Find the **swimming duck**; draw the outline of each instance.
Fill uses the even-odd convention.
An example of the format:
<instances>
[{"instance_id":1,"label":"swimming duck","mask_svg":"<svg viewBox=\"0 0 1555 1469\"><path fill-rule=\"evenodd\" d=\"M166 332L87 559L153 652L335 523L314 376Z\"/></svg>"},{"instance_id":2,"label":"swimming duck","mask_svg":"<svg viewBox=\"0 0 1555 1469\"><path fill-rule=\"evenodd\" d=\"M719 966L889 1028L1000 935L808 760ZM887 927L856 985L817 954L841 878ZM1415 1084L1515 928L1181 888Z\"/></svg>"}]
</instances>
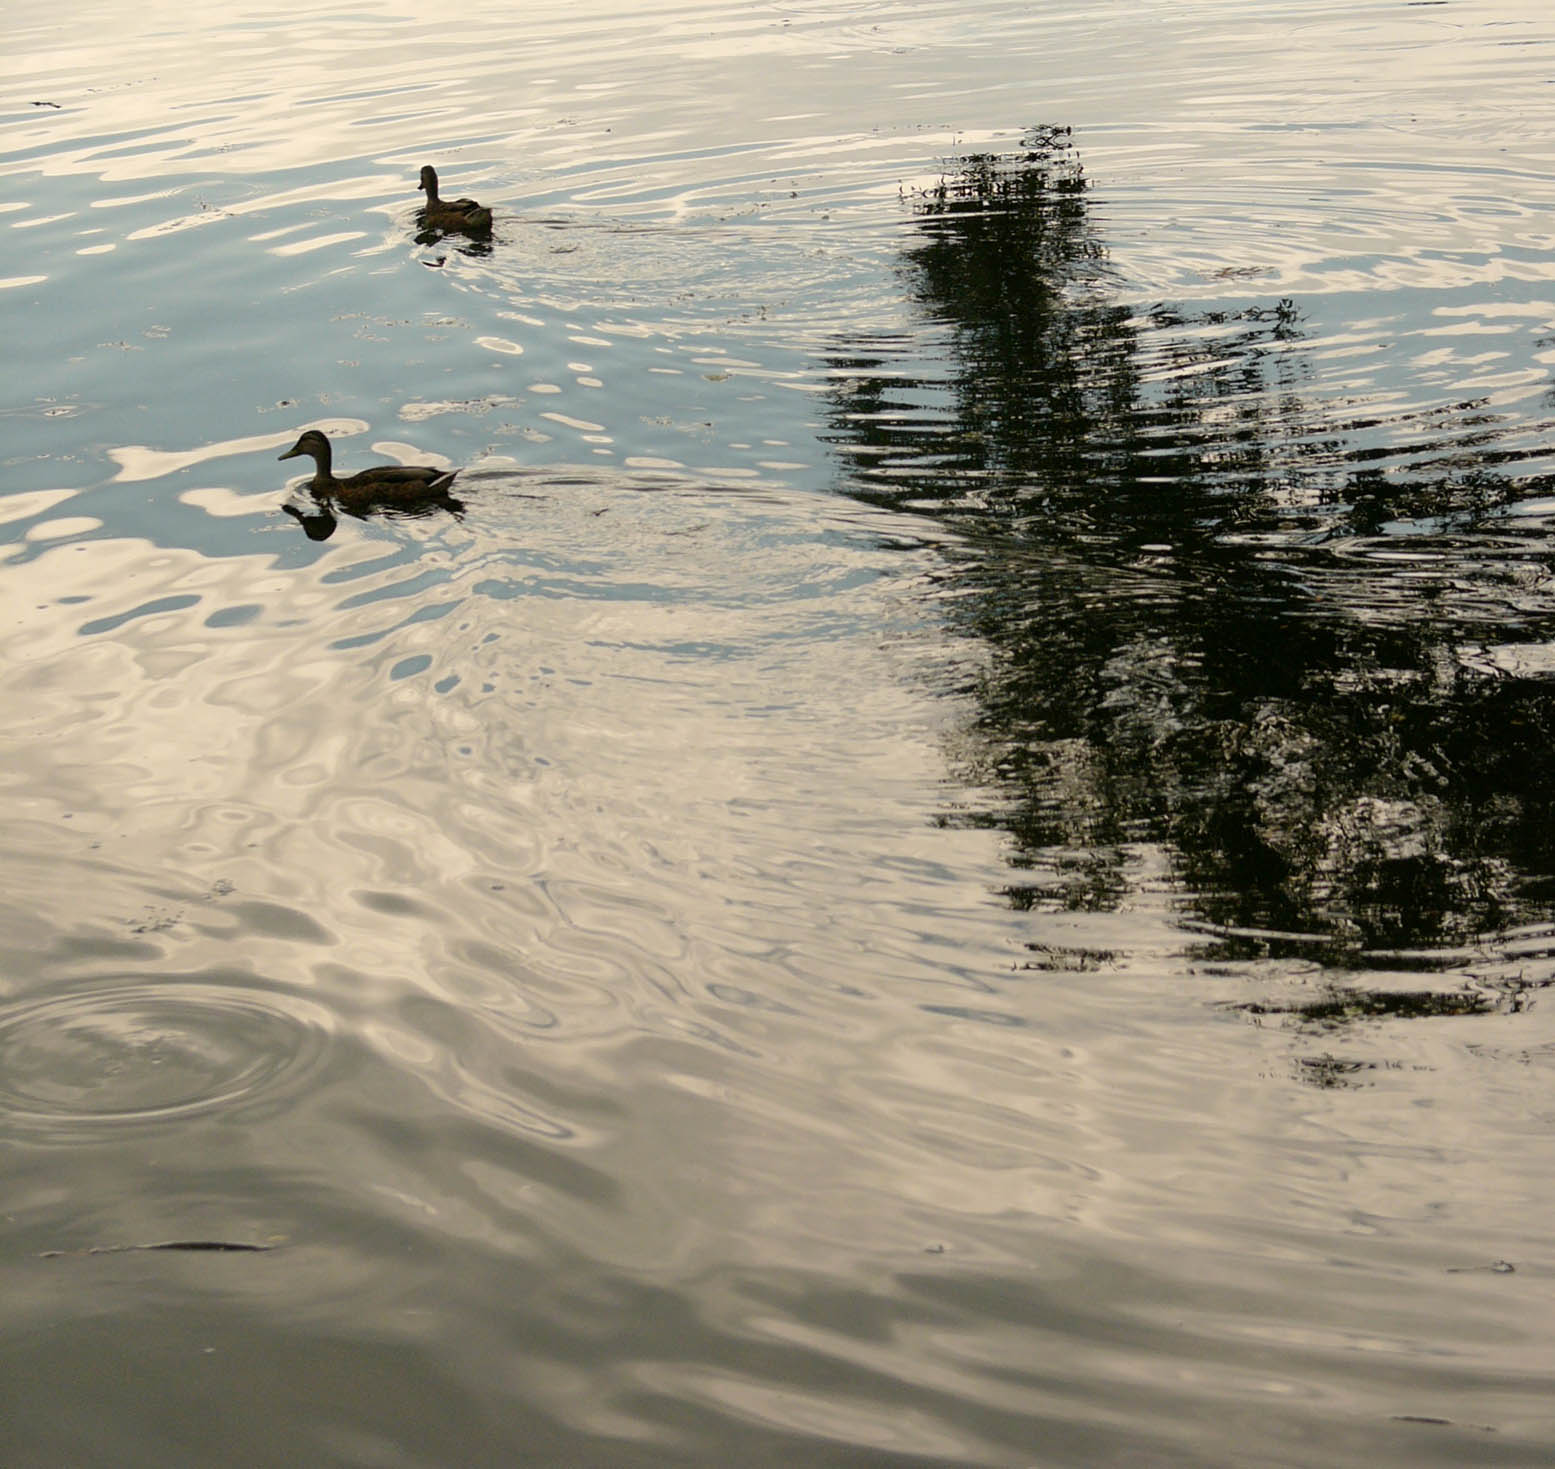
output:
<instances>
[{"instance_id":1,"label":"swimming duck","mask_svg":"<svg viewBox=\"0 0 1555 1469\"><path fill-rule=\"evenodd\" d=\"M305 455L314 459L316 472L306 486L318 502L335 504L350 514L361 516L375 509L415 514L442 507L458 513L464 506L449 494L449 488L459 471L425 466L379 465L336 479L332 470L332 447L325 434L311 428L303 432L293 447L278 457L283 460Z\"/></svg>"},{"instance_id":2,"label":"swimming duck","mask_svg":"<svg viewBox=\"0 0 1555 1469\"><path fill-rule=\"evenodd\" d=\"M427 165L421 168L418 189L425 191L427 197L421 216L423 223L430 228L478 233L488 233L492 226L492 211L470 198L447 200L440 199L438 177L434 167Z\"/></svg>"}]
</instances>

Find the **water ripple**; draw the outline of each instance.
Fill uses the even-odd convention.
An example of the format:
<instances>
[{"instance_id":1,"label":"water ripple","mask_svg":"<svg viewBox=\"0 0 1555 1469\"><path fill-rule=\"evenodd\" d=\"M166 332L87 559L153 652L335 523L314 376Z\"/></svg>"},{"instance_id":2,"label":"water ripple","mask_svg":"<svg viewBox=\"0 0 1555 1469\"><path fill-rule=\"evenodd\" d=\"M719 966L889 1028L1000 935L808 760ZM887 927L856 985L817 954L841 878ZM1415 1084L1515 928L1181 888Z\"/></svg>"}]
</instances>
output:
<instances>
[{"instance_id":1,"label":"water ripple","mask_svg":"<svg viewBox=\"0 0 1555 1469\"><path fill-rule=\"evenodd\" d=\"M0 1115L17 1136L52 1144L103 1140L219 1111L230 1117L251 1113L302 1092L327 1059L333 1026L328 1012L315 1001L230 980L137 975L79 980L0 1002Z\"/></svg>"}]
</instances>

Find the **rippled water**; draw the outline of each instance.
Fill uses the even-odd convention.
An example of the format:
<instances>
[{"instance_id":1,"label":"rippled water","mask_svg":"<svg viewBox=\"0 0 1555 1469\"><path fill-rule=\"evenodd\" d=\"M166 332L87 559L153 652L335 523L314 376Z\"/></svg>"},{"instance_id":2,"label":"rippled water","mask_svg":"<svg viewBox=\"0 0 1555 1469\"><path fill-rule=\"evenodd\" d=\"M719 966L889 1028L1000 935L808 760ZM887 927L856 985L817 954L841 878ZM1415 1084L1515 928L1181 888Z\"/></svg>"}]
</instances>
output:
<instances>
[{"instance_id":1,"label":"rippled water","mask_svg":"<svg viewBox=\"0 0 1555 1469\"><path fill-rule=\"evenodd\" d=\"M0 127L0 310L12 365L0 395L2 851L0 855L1 1462L10 1465L1509 1464L1554 1460L1549 1005L1554 974L1555 480L1551 480L1555 25L1542 4L1187 3L509 6L8 10ZM461 515L325 519L276 457L309 425L327 429L346 468L387 460L460 466ZM493 239L416 238L416 171L496 209Z\"/></svg>"}]
</instances>

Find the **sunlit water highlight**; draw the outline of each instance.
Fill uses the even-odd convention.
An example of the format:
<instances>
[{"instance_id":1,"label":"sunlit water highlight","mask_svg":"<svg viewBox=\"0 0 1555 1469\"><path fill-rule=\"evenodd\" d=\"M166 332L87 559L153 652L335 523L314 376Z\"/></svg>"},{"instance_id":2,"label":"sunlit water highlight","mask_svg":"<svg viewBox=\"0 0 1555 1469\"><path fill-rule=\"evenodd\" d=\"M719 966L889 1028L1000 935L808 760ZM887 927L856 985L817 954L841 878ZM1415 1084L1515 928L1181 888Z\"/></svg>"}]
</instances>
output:
<instances>
[{"instance_id":1,"label":"sunlit water highlight","mask_svg":"<svg viewBox=\"0 0 1555 1469\"><path fill-rule=\"evenodd\" d=\"M4 391L0 1134L6 1165L0 1460L3 1464L1519 1464L1553 1457L1547 986L1555 976L1550 425L1553 26L1542 5L787 4L748 9L617 3L606 9L47 11L7 14L0 309L14 358ZM309 425L331 433L341 461L459 464L463 513L311 524L278 456ZM493 241L416 240L414 179L424 161L498 211ZM173 1241L273 1244L265 1253L87 1250Z\"/></svg>"}]
</instances>

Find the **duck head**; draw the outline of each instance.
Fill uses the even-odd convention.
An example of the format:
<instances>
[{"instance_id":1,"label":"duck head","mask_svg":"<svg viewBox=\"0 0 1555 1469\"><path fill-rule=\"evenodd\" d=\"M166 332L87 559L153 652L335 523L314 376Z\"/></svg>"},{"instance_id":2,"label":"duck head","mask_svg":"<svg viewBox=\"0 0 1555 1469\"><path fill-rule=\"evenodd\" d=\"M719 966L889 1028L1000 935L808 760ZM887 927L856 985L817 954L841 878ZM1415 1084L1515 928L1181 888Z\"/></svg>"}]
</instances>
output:
<instances>
[{"instance_id":1,"label":"duck head","mask_svg":"<svg viewBox=\"0 0 1555 1469\"><path fill-rule=\"evenodd\" d=\"M317 465L326 466L330 463L331 453L329 442L323 433L311 429L303 432L292 448L277 457L280 461L302 456L312 457Z\"/></svg>"}]
</instances>

